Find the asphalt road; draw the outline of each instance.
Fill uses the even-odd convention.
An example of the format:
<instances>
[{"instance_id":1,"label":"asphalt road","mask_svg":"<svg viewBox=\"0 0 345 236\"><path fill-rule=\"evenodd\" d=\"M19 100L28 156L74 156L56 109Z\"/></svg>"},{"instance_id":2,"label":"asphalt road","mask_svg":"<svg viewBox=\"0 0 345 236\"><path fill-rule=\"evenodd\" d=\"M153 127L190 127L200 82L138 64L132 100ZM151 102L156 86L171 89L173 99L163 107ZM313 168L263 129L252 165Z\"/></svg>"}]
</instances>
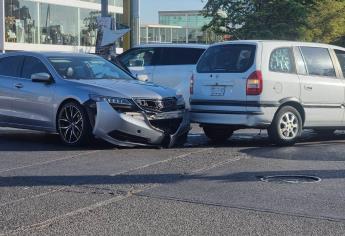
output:
<instances>
[{"instance_id":1,"label":"asphalt road","mask_svg":"<svg viewBox=\"0 0 345 236\"><path fill-rule=\"evenodd\" d=\"M0 235L345 235L345 134L339 132L332 136L318 136L310 131L305 132L300 142L296 146L280 148L270 145L266 133L252 130L238 132L224 145L216 146L209 143L199 128L193 128L186 147L178 149L119 149L100 141L87 149L73 149L61 145L57 136L36 132L8 129L0 129ZM313 183L290 182L278 181L272 182L262 181L261 178L275 175L305 175L319 177L321 181Z\"/></svg>"}]
</instances>

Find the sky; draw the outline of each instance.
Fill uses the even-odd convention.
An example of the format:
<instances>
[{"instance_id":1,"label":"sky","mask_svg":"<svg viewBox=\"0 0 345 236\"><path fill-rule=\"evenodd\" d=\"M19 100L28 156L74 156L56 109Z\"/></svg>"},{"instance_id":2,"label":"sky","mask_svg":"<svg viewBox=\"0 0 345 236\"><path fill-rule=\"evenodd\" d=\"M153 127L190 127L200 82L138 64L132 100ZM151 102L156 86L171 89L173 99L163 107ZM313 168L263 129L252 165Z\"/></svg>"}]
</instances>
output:
<instances>
[{"instance_id":1,"label":"sky","mask_svg":"<svg viewBox=\"0 0 345 236\"><path fill-rule=\"evenodd\" d=\"M154 23L158 23L158 11L165 11L192 10L201 10L205 4L205 1L204 3L200 0L142 0L140 1L141 7L140 13L141 15L141 23L143 24Z\"/></svg>"}]
</instances>

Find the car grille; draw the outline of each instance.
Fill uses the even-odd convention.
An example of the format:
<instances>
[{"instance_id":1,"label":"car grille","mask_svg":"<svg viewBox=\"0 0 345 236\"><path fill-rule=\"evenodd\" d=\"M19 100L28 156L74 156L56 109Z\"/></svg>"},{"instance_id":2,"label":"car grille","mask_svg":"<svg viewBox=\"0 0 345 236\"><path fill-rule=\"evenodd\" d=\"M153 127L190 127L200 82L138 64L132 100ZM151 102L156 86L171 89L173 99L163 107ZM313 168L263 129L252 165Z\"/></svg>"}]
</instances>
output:
<instances>
[{"instance_id":1,"label":"car grille","mask_svg":"<svg viewBox=\"0 0 345 236\"><path fill-rule=\"evenodd\" d=\"M135 99L135 101L139 107L140 107L144 110L155 112L165 112L174 111L178 109L177 104L177 99L172 97L173 98L157 99Z\"/></svg>"},{"instance_id":2,"label":"car grille","mask_svg":"<svg viewBox=\"0 0 345 236\"><path fill-rule=\"evenodd\" d=\"M108 135L113 138L120 141L128 142L141 143L145 144L149 143L149 139L133 135L129 134L119 131L116 130L111 132Z\"/></svg>"},{"instance_id":3,"label":"car grille","mask_svg":"<svg viewBox=\"0 0 345 236\"><path fill-rule=\"evenodd\" d=\"M163 131L167 134L175 134L178 129L182 121L182 118L177 118L179 119L175 119L157 120L152 120L150 121L151 125Z\"/></svg>"}]
</instances>

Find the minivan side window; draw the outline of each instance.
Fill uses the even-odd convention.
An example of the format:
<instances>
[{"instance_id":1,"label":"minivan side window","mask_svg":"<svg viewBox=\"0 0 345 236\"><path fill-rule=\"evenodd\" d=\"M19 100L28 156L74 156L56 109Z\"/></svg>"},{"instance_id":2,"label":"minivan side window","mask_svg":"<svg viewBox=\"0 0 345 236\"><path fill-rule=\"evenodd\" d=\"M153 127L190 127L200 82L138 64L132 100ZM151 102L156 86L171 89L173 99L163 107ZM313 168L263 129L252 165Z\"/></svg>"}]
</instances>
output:
<instances>
[{"instance_id":1,"label":"minivan side window","mask_svg":"<svg viewBox=\"0 0 345 236\"><path fill-rule=\"evenodd\" d=\"M31 75L37 73L46 73L50 74L50 73L46 67L38 58L32 57L25 57L25 58L22 71L22 76L20 77L24 78L31 79Z\"/></svg>"},{"instance_id":2,"label":"minivan side window","mask_svg":"<svg viewBox=\"0 0 345 236\"><path fill-rule=\"evenodd\" d=\"M170 48L166 47L168 48L162 48L161 55L161 60L157 61L157 65L195 65L198 61L200 57L206 49L190 48Z\"/></svg>"},{"instance_id":3,"label":"minivan side window","mask_svg":"<svg viewBox=\"0 0 345 236\"><path fill-rule=\"evenodd\" d=\"M256 49L256 45L246 44L227 44L223 45L219 45L210 47L201 57L198 63L197 68L197 73L241 73L246 71L253 65L255 56Z\"/></svg>"},{"instance_id":4,"label":"minivan side window","mask_svg":"<svg viewBox=\"0 0 345 236\"><path fill-rule=\"evenodd\" d=\"M338 59L340 65L343 73L344 78L345 76L345 51L337 50L335 50L336 55Z\"/></svg>"},{"instance_id":5,"label":"minivan side window","mask_svg":"<svg viewBox=\"0 0 345 236\"><path fill-rule=\"evenodd\" d=\"M276 48L271 54L269 63L269 67L270 71L284 73L295 73L295 69L292 48Z\"/></svg>"},{"instance_id":6,"label":"minivan side window","mask_svg":"<svg viewBox=\"0 0 345 236\"><path fill-rule=\"evenodd\" d=\"M307 47L301 47L301 50L305 60L308 72L309 75L322 76L332 77L336 77L336 74L334 66L331 57L327 48Z\"/></svg>"},{"instance_id":7,"label":"minivan side window","mask_svg":"<svg viewBox=\"0 0 345 236\"><path fill-rule=\"evenodd\" d=\"M123 64L127 66L128 67L136 67L151 66L155 64L154 61L157 56L157 51L159 50L152 48L141 48L137 49L134 49L124 54L119 56L119 57Z\"/></svg>"},{"instance_id":8,"label":"minivan side window","mask_svg":"<svg viewBox=\"0 0 345 236\"><path fill-rule=\"evenodd\" d=\"M20 72L23 60L23 57L21 56L8 56L10 57L5 57L0 59L0 75L7 76L15 77L19 77L20 76Z\"/></svg>"}]
</instances>

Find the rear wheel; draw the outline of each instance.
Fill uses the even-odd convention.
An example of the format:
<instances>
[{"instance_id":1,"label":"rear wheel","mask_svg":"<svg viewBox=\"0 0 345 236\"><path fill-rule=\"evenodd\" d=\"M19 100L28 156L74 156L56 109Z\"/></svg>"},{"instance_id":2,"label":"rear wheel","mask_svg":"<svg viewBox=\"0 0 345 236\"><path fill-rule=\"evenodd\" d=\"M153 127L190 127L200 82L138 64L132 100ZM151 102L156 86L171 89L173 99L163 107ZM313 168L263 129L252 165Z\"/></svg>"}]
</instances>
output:
<instances>
[{"instance_id":1,"label":"rear wheel","mask_svg":"<svg viewBox=\"0 0 345 236\"><path fill-rule=\"evenodd\" d=\"M208 126L203 126L203 129L206 136L214 143L223 143L232 136L233 132L234 132L233 129L225 126L220 126L206 125Z\"/></svg>"},{"instance_id":2,"label":"rear wheel","mask_svg":"<svg viewBox=\"0 0 345 236\"><path fill-rule=\"evenodd\" d=\"M64 144L71 146L79 146L87 144L91 141L93 136L92 133L92 129L86 112L80 104L76 102L69 102L64 104L59 111L57 119L57 126L60 137Z\"/></svg>"},{"instance_id":3,"label":"rear wheel","mask_svg":"<svg viewBox=\"0 0 345 236\"><path fill-rule=\"evenodd\" d=\"M275 116L272 123L268 129L268 133L271 140L276 144L282 146L287 146L295 144L302 131L302 120L299 112L293 107L289 106L285 106L280 109Z\"/></svg>"}]
</instances>

